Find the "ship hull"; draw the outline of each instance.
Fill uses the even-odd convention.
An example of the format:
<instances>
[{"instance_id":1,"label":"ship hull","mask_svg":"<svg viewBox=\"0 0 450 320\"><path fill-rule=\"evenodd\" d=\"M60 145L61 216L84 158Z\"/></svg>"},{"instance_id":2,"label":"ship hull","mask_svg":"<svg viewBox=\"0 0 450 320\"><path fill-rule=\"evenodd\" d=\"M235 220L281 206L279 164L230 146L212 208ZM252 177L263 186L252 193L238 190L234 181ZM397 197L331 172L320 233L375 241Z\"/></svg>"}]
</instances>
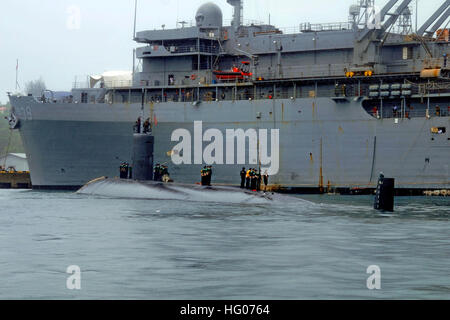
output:
<instances>
[{"instance_id":1,"label":"ship hull","mask_svg":"<svg viewBox=\"0 0 450 320\"><path fill-rule=\"evenodd\" d=\"M450 189L448 133L436 136L430 132L432 127L450 127L449 117L441 117L402 119L375 119L362 108L360 100L335 101L331 98L312 98L306 99L206 102L196 105L189 103L170 102L145 105L145 117L153 115L156 120L153 129L155 140L155 163L167 163L172 177L177 182L194 183L200 180L200 169L205 164L173 164L170 151L178 142L170 140L176 129L185 129L194 135L194 121L201 121L204 131L211 128L220 130L224 136L227 129L256 129L279 130L280 145L279 172L270 177L270 184L286 188L310 190L328 188L375 188L379 172L396 179L396 188L409 189ZM120 164L125 161L131 163L133 127L134 122L140 114L141 104L45 104L37 102L32 97L11 97L12 109L20 121L20 131L28 157L33 188L76 188L95 178L102 176L114 177L118 175ZM242 167L257 167L248 163L214 164L214 183L233 185L241 183L239 173Z\"/></svg>"}]
</instances>

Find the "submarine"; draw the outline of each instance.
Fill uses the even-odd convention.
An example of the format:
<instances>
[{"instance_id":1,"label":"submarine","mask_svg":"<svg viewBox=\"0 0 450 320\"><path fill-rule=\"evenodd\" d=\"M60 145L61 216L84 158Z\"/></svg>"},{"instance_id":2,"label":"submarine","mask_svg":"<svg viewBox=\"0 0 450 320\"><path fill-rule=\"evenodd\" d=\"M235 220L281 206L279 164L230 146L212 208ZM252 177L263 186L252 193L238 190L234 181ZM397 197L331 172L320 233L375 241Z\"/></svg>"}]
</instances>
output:
<instances>
[{"instance_id":1,"label":"submarine","mask_svg":"<svg viewBox=\"0 0 450 320\"><path fill-rule=\"evenodd\" d=\"M256 192L228 186L207 186L184 184L169 182L168 183L155 181L136 180L102 177L89 182L76 192L79 194L106 197L126 199L157 200L185 201L192 202L215 203L240 204L268 204L280 201L285 201L288 197L274 193ZM290 198L297 200L296 198L289 197Z\"/></svg>"},{"instance_id":2,"label":"submarine","mask_svg":"<svg viewBox=\"0 0 450 320\"><path fill-rule=\"evenodd\" d=\"M136 123L133 136L132 173L131 177L126 173L119 178L100 177L87 183L77 191L77 194L115 198L126 199L167 200L174 200L194 202L213 203L248 204L269 204L274 202L291 200L301 200L274 193L260 192L228 186L206 186L194 184L186 184L176 183L168 180L164 182L158 181L153 175L153 158L155 144L155 140L151 130L152 124L146 121L147 127L142 124L143 114ZM142 111L144 107L142 104Z\"/></svg>"}]
</instances>

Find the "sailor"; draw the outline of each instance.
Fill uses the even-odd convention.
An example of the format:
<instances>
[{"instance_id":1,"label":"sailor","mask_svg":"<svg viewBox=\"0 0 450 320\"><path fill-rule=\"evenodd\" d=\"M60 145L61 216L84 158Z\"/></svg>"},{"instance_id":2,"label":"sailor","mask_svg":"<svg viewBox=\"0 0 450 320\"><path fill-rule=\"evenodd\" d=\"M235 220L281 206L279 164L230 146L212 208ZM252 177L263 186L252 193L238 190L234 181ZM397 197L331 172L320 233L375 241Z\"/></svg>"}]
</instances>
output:
<instances>
[{"instance_id":1,"label":"sailor","mask_svg":"<svg viewBox=\"0 0 450 320\"><path fill-rule=\"evenodd\" d=\"M259 170L256 176L257 182L256 190L259 191L261 190L261 178L262 180L261 170Z\"/></svg>"},{"instance_id":2,"label":"sailor","mask_svg":"<svg viewBox=\"0 0 450 320\"><path fill-rule=\"evenodd\" d=\"M211 178L212 170L210 166L206 166L202 169L201 173L202 177L202 185L205 186L210 186L211 182Z\"/></svg>"},{"instance_id":3,"label":"sailor","mask_svg":"<svg viewBox=\"0 0 450 320\"><path fill-rule=\"evenodd\" d=\"M204 186L206 185L206 179L207 169L205 165L201 171L201 185Z\"/></svg>"},{"instance_id":4,"label":"sailor","mask_svg":"<svg viewBox=\"0 0 450 320\"><path fill-rule=\"evenodd\" d=\"M339 85L337 82L335 85L335 96L338 97L340 93L340 90Z\"/></svg>"},{"instance_id":5,"label":"sailor","mask_svg":"<svg viewBox=\"0 0 450 320\"><path fill-rule=\"evenodd\" d=\"M206 184L207 186L211 186L212 176L212 166L207 166L206 169Z\"/></svg>"},{"instance_id":6,"label":"sailor","mask_svg":"<svg viewBox=\"0 0 450 320\"><path fill-rule=\"evenodd\" d=\"M120 179L127 179L128 174L128 170L126 166L126 164L124 161L120 166Z\"/></svg>"},{"instance_id":7,"label":"sailor","mask_svg":"<svg viewBox=\"0 0 450 320\"><path fill-rule=\"evenodd\" d=\"M124 179L128 179L129 167L129 165L126 161L124 164Z\"/></svg>"},{"instance_id":8,"label":"sailor","mask_svg":"<svg viewBox=\"0 0 450 320\"><path fill-rule=\"evenodd\" d=\"M163 165L162 168L162 173L161 171L162 176L167 175L169 175L168 168L166 165Z\"/></svg>"},{"instance_id":9,"label":"sailor","mask_svg":"<svg viewBox=\"0 0 450 320\"><path fill-rule=\"evenodd\" d=\"M127 179L131 179L129 180L133 179L133 168L130 166L129 165L128 171L128 175Z\"/></svg>"},{"instance_id":10,"label":"sailor","mask_svg":"<svg viewBox=\"0 0 450 320\"><path fill-rule=\"evenodd\" d=\"M393 110L393 116L396 117L397 117L398 107L397 105L394 105Z\"/></svg>"},{"instance_id":11,"label":"sailor","mask_svg":"<svg viewBox=\"0 0 450 320\"><path fill-rule=\"evenodd\" d=\"M251 181L251 190L256 190L257 179L256 174L256 170L252 168L250 173Z\"/></svg>"},{"instance_id":12,"label":"sailor","mask_svg":"<svg viewBox=\"0 0 450 320\"><path fill-rule=\"evenodd\" d=\"M134 129L135 133L140 133L141 127L141 118L139 117L135 123L135 125Z\"/></svg>"},{"instance_id":13,"label":"sailor","mask_svg":"<svg viewBox=\"0 0 450 320\"><path fill-rule=\"evenodd\" d=\"M247 169L246 176L246 189L250 189L250 182L251 178L250 173L251 173L251 169L249 169L248 171Z\"/></svg>"},{"instance_id":14,"label":"sailor","mask_svg":"<svg viewBox=\"0 0 450 320\"><path fill-rule=\"evenodd\" d=\"M263 178L265 187L264 190L265 192L267 189L269 177L267 169L264 173Z\"/></svg>"},{"instance_id":15,"label":"sailor","mask_svg":"<svg viewBox=\"0 0 450 320\"><path fill-rule=\"evenodd\" d=\"M164 167L163 165L160 165L158 169L159 181L163 181L163 177Z\"/></svg>"},{"instance_id":16,"label":"sailor","mask_svg":"<svg viewBox=\"0 0 450 320\"><path fill-rule=\"evenodd\" d=\"M372 109L372 113L374 117L378 118L378 110L377 106L374 106Z\"/></svg>"},{"instance_id":17,"label":"sailor","mask_svg":"<svg viewBox=\"0 0 450 320\"><path fill-rule=\"evenodd\" d=\"M347 96L347 89L346 84L343 84L341 87L342 92L342 96L345 97Z\"/></svg>"},{"instance_id":18,"label":"sailor","mask_svg":"<svg viewBox=\"0 0 450 320\"><path fill-rule=\"evenodd\" d=\"M150 120L149 118L147 119L146 120L143 125L143 133L145 134L150 132Z\"/></svg>"},{"instance_id":19,"label":"sailor","mask_svg":"<svg viewBox=\"0 0 450 320\"><path fill-rule=\"evenodd\" d=\"M166 165L162 165L160 171L161 171L160 176L161 174L161 181L165 182L169 182L170 180L170 173L169 175L168 167Z\"/></svg>"},{"instance_id":20,"label":"sailor","mask_svg":"<svg viewBox=\"0 0 450 320\"><path fill-rule=\"evenodd\" d=\"M440 108L441 107L437 106L435 108L435 113L437 117L440 117Z\"/></svg>"},{"instance_id":21,"label":"sailor","mask_svg":"<svg viewBox=\"0 0 450 320\"><path fill-rule=\"evenodd\" d=\"M241 189L245 188L246 175L246 171L245 167L243 167L240 173L241 181L241 185L240 187Z\"/></svg>"},{"instance_id":22,"label":"sailor","mask_svg":"<svg viewBox=\"0 0 450 320\"><path fill-rule=\"evenodd\" d=\"M155 168L154 169L154 181L160 181L161 177L160 172L160 164L156 164Z\"/></svg>"}]
</instances>

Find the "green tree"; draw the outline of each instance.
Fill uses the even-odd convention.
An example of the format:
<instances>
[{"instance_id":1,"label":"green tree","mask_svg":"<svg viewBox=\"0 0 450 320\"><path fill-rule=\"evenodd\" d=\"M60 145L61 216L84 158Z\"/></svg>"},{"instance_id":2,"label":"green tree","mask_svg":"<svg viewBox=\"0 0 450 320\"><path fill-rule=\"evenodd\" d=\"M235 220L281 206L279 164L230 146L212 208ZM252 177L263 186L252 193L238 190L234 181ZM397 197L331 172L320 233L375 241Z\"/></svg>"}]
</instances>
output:
<instances>
[{"instance_id":1,"label":"green tree","mask_svg":"<svg viewBox=\"0 0 450 320\"><path fill-rule=\"evenodd\" d=\"M8 122L5 118L9 115L10 109L9 103L0 107L6 107L6 109L2 114L0 111L0 155L3 155L7 153L24 153L24 148L18 130L10 130Z\"/></svg>"},{"instance_id":2,"label":"green tree","mask_svg":"<svg viewBox=\"0 0 450 320\"><path fill-rule=\"evenodd\" d=\"M25 93L33 95L35 97L41 97L43 93L44 90L46 90L46 86L44 81L42 77L36 80L27 82L25 85Z\"/></svg>"}]
</instances>

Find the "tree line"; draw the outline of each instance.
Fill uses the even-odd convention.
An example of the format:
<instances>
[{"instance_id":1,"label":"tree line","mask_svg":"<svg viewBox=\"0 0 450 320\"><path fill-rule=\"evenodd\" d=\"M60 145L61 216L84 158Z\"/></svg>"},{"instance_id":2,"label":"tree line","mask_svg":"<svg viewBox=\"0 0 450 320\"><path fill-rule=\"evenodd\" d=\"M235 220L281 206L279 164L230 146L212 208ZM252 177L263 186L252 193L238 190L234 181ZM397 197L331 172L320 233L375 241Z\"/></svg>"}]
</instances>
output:
<instances>
[{"instance_id":1,"label":"tree line","mask_svg":"<svg viewBox=\"0 0 450 320\"><path fill-rule=\"evenodd\" d=\"M20 135L18 130L10 130L8 120L6 119L10 113L10 107L9 103L5 105L0 104L0 157L8 153L25 153L24 149Z\"/></svg>"},{"instance_id":2,"label":"tree line","mask_svg":"<svg viewBox=\"0 0 450 320\"><path fill-rule=\"evenodd\" d=\"M0 157L8 153L25 153L22 141L18 130L10 130L9 125L7 118L9 116L11 107L9 103L5 104L0 103ZM41 76L39 79L26 82L23 94L28 95L33 95L34 97L41 98L46 88L45 82Z\"/></svg>"}]
</instances>

